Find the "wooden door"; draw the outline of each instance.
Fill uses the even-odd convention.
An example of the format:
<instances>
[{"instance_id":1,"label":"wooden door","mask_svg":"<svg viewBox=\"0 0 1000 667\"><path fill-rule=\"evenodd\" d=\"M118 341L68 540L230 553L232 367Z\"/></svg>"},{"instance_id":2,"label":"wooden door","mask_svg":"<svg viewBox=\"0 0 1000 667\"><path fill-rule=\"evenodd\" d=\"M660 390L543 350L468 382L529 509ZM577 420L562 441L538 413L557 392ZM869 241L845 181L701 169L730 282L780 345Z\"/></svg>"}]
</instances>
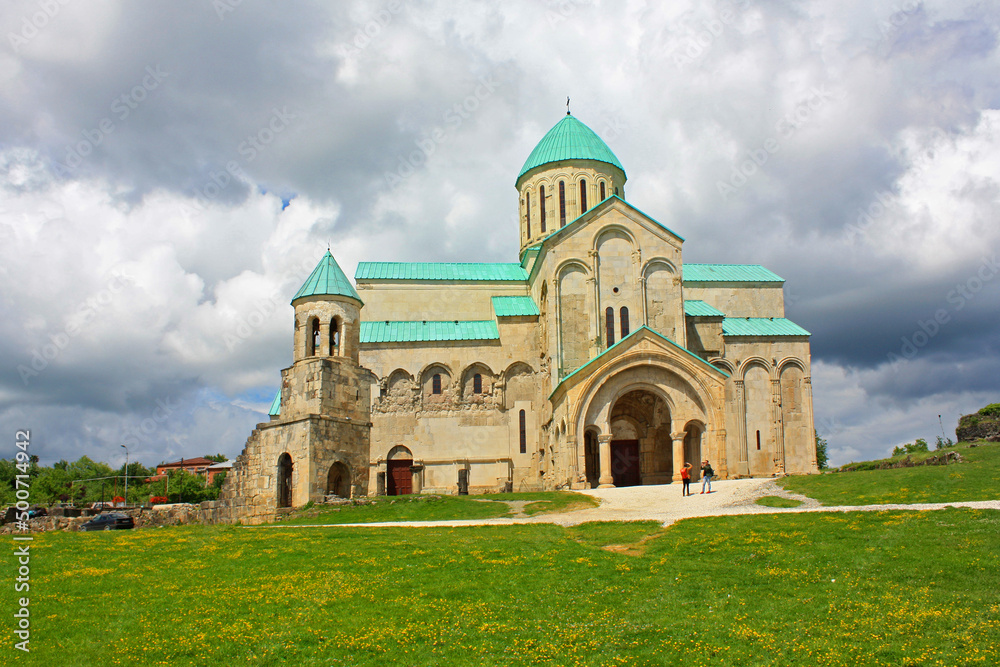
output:
<instances>
[{"instance_id":1,"label":"wooden door","mask_svg":"<svg viewBox=\"0 0 1000 667\"><path fill-rule=\"evenodd\" d=\"M641 482L640 473L639 444L638 440L616 440L611 442L611 463L613 482L616 487L639 485Z\"/></svg>"},{"instance_id":2,"label":"wooden door","mask_svg":"<svg viewBox=\"0 0 1000 667\"><path fill-rule=\"evenodd\" d=\"M387 485L387 495L406 495L412 493L412 475L411 471L412 459L396 459L387 461L388 466Z\"/></svg>"}]
</instances>

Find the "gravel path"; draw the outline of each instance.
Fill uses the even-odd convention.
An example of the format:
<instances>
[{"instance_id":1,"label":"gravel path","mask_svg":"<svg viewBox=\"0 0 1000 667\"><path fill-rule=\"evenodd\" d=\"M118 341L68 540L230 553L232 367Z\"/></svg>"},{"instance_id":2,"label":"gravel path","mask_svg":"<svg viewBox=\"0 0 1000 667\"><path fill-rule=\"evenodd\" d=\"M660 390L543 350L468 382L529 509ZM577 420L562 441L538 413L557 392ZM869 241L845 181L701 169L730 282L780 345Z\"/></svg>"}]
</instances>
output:
<instances>
[{"instance_id":1,"label":"gravel path","mask_svg":"<svg viewBox=\"0 0 1000 667\"><path fill-rule=\"evenodd\" d=\"M932 510L954 507L1000 510L1000 500L939 503L867 505L857 506L821 506L818 501L786 491L776 484L773 478L726 480L713 482L711 494L699 494L700 485L691 485L695 495L682 498L680 485L639 486L622 488L585 490L580 492L602 500L599 507L563 513L540 515L522 518L518 517L470 520L341 524L336 526L267 524L268 527L287 529L317 527L449 527L495 525L513 525L543 523L567 526L596 521L631 521L654 520L666 526L685 518L750 514L903 510ZM794 508L771 508L756 504L756 499L767 495L780 496L800 500L803 504Z\"/></svg>"}]
</instances>

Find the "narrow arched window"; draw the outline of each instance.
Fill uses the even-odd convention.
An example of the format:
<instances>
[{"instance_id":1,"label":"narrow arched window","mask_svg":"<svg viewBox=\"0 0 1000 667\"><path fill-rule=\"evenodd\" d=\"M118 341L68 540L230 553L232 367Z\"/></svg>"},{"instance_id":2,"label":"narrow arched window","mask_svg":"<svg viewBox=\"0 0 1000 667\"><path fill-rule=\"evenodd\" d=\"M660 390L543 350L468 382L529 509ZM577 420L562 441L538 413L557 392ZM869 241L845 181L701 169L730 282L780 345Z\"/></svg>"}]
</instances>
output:
<instances>
[{"instance_id":1,"label":"narrow arched window","mask_svg":"<svg viewBox=\"0 0 1000 667\"><path fill-rule=\"evenodd\" d=\"M526 230L527 238L530 239L531 237L531 231L530 208L531 204L530 197L530 193L526 193L525 197L526 221Z\"/></svg>"},{"instance_id":2,"label":"narrow arched window","mask_svg":"<svg viewBox=\"0 0 1000 667\"><path fill-rule=\"evenodd\" d=\"M600 198L602 202L606 197L606 190L605 183L606 182L602 181L599 183L600 193Z\"/></svg>"},{"instance_id":3,"label":"narrow arched window","mask_svg":"<svg viewBox=\"0 0 1000 667\"><path fill-rule=\"evenodd\" d=\"M617 197L619 194L619 188L616 186L614 189L614 193Z\"/></svg>"},{"instance_id":4,"label":"narrow arched window","mask_svg":"<svg viewBox=\"0 0 1000 667\"><path fill-rule=\"evenodd\" d=\"M526 414L525 410L519 410L519 450L522 454L526 453L527 449L526 424Z\"/></svg>"},{"instance_id":5,"label":"narrow arched window","mask_svg":"<svg viewBox=\"0 0 1000 667\"><path fill-rule=\"evenodd\" d=\"M440 374L434 374L432 378L432 394L438 395L442 393L442 382Z\"/></svg>"},{"instance_id":6,"label":"narrow arched window","mask_svg":"<svg viewBox=\"0 0 1000 667\"><path fill-rule=\"evenodd\" d=\"M331 320L331 332L330 339L331 349L330 351L331 355L339 354L339 350L341 338L341 330L337 320Z\"/></svg>"},{"instance_id":7,"label":"narrow arched window","mask_svg":"<svg viewBox=\"0 0 1000 667\"><path fill-rule=\"evenodd\" d=\"M320 337L320 326L318 318L312 318L310 325L310 331L308 341L308 356L314 356L319 352L321 344Z\"/></svg>"},{"instance_id":8,"label":"narrow arched window","mask_svg":"<svg viewBox=\"0 0 1000 667\"><path fill-rule=\"evenodd\" d=\"M606 309L606 336L607 340L606 343L608 347L612 346L615 341L614 318L614 310L611 306Z\"/></svg>"},{"instance_id":9,"label":"narrow arched window","mask_svg":"<svg viewBox=\"0 0 1000 667\"><path fill-rule=\"evenodd\" d=\"M473 378L473 393L478 394L482 394L482 377L480 373L476 373Z\"/></svg>"},{"instance_id":10,"label":"narrow arched window","mask_svg":"<svg viewBox=\"0 0 1000 667\"><path fill-rule=\"evenodd\" d=\"M761 450L761 437L760 432L758 429L756 432L756 446L757 450Z\"/></svg>"},{"instance_id":11,"label":"narrow arched window","mask_svg":"<svg viewBox=\"0 0 1000 667\"><path fill-rule=\"evenodd\" d=\"M566 211L565 188L565 181L559 181L559 194L560 216L560 227L565 226L566 222Z\"/></svg>"},{"instance_id":12,"label":"narrow arched window","mask_svg":"<svg viewBox=\"0 0 1000 667\"><path fill-rule=\"evenodd\" d=\"M543 184L539 189L540 224L540 230L543 235L546 231L546 212L545 191L545 187Z\"/></svg>"},{"instance_id":13,"label":"narrow arched window","mask_svg":"<svg viewBox=\"0 0 1000 667\"><path fill-rule=\"evenodd\" d=\"M586 189L587 185L585 179L581 179L579 186L580 194L580 213L581 215L587 211L587 194Z\"/></svg>"},{"instance_id":14,"label":"narrow arched window","mask_svg":"<svg viewBox=\"0 0 1000 667\"><path fill-rule=\"evenodd\" d=\"M629 315L628 308L623 306L620 310L620 320L621 338L624 338L629 335L630 331L629 320Z\"/></svg>"}]
</instances>

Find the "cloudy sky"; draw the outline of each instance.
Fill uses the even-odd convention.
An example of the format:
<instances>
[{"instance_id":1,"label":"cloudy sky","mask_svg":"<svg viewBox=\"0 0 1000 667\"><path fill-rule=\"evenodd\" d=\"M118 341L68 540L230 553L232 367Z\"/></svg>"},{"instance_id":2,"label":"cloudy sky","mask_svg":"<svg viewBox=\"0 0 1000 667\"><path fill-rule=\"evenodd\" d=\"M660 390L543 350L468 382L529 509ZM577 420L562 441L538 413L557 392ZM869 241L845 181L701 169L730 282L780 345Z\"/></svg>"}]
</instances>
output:
<instances>
[{"instance_id":1,"label":"cloudy sky","mask_svg":"<svg viewBox=\"0 0 1000 667\"><path fill-rule=\"evenodd\" d=\"M5 1L0 12L0 433L30 427L34 452L46 463L84 455L121 464L124 441L145 464L220 451L234 458L264 411L291 356L291 297L329 245L347 274L362 260L517 261L515 176L533 146L561 116L569 94L574 114L604 138L627 169L628 200L686 238L686 262L762 263L786 279L787 316L811 331L816 427L830 442L832 463L875 457L917 437L953 436L958 416L1000 399L1000 98L999 7L988 2L870 0L674 2L475 2L471 1L271 2L220 0L98 3Z\"/></svg>"}]
</instances>

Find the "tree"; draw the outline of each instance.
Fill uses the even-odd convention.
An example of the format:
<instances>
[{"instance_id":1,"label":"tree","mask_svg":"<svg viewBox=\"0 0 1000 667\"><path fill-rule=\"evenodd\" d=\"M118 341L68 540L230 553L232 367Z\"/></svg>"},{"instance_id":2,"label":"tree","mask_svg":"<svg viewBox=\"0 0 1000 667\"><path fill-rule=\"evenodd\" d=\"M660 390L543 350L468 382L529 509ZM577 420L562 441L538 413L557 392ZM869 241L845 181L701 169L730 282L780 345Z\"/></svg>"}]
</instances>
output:
<instances>
[{"instance_id":1,"label":"tree","mask_svg":"<svg viewBox=\"0 0 1000 667\"><path fill-rule=\"evenodd\" d=\"M826 440L819 435L817 431L814 430L816 445L816 456L817 464L820 469L826 468L828 464L828 444Z\"/></svg>"},{"instance_id":2,"label":"tree","mask_svg":"<svg viewBox=\"0 0 1000 667\"><path fill-rule=\"evenodd\" d=\"M204 457L217 463L220 463L228 461L228 459L224 454L218 453L214 455L207 455Z\"/></svg>"},{"instance_id":3,"label":"tree","mask_svg":"<svg viewBox=\"0 0 1000 667\"><path fill-rule=\"evenodd\" d=\"M221 489L225 481L227 475L227 471L222 471L224 472L219 473L214 476L212 484L212 488L216 489L217 491Z\"/></svg>"}]
</instances>

